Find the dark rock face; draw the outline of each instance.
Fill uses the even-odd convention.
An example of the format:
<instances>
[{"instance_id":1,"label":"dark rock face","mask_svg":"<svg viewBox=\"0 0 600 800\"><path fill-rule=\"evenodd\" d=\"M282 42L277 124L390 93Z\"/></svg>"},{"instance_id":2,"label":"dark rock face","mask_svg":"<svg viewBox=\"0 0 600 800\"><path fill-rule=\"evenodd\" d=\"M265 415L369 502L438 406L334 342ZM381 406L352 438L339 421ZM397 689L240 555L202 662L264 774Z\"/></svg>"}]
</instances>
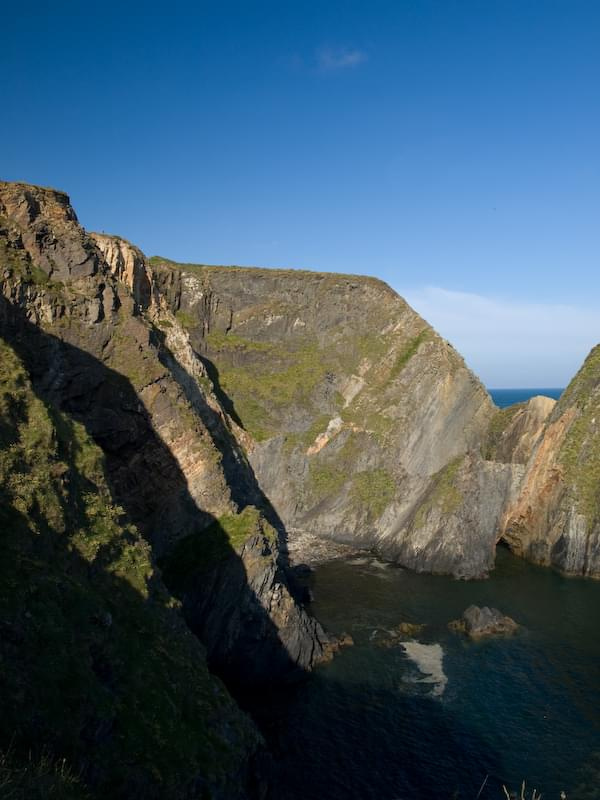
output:
<instances>
[{"instance_id":1,"label":"dark rock face","mask_svg":"<svg viewBox=\"0 0 600 800\"><path fill-rule=\"evenodd\" d=\"M218 682L206 671L206 652L184 623L154 564L186 537L198 537L204 546L204 533L225 515L234 516L252 502L272 516L203 365L190 344L188 334L156 295L151 273L141 253L121 240L92 238L80 228L65 194L23 185L0 183L0 340L12 344L39 401L71 424L79 425L103 459L107 494L119 521L101 552L107 561L145 541L154 602L146 605L150 627L161 617L160 607L170 607L166 622L185 651L185 669L193 671L195 658L200 679L188 682L190 711L199 703L199 724L202 728L202 692L222 697L222 719L217 725L208 713L205 722L208 737L224 734L219 758L212 757L201 736L199 757L214 761L212 777L199 769L193 757L180 763L173 750L170 770L181 769L167 789L144 771L134 755L125 766L114 756L129 788L113 796L176 797L247 797L260 737ZM322 656L326 638L319 625L293 600L279 548L280 529L265 540L256 534L240 546L224 536L219 557L212 565L207 542L211 596L195 604L194 620L212 664L226 666L227 679L259 682L307 669ZM114 725L93 718L82 729L83 742L73 746L75 770L84 757L89 785L104 785L99 742L112 742ZM90 650L93 675L109 687L117 680L114 663L94 644ZM93 630L112 632L120 629L114 605L91 614ZM168 733L155 729L175 749L178 736L187 737L175 706ZM0 418L1 447L19 437L12 412ZM58 511L52 511L52 523L63 538L75 536L75 527L65 526ZM168 667L166 652L148 635L148 644L161 670ZM43 693L33 702L40 721L44 718L46 698ZM7 618L6 628L17 642L22 625ZM45 542L35 539L40 564L49 556ZM104 570L89 552L90 574ZM42 741L60 757L62 743ZM126 580L138 580L134 562ZM84 494L87 499L94 491L91 483ZM82 627L66 620L68 630ZM97 622L111 618L110 627ZM31 675L28 684L39 686Z\"/></svg>"},{"instance_id":2,"label":"dark rock face","mask_svg":"<svg viewBox=\"0 0 600 800\"><path fill-rule=\"evenodd\" d=\"M450 624L453 629L464 632L472 639L477 639L490 636L501 636L512 635L518 630L519 626L513 619L503 614L497 609L485 606L481 607L471 605L465 611L461 619Z\"/></svg>"},{"instance_id":3,"label":"dark rock face","mask_svg":"<svg viewBox=\"0 0 600 800\"><path fill-rule=\"evenodd\" d=\"M329 640L316 620L305 614L300 615L286 585L285 577L276 563L273 535L260 532L245 541L238 558L228 559L209 575L198 579L184 595L183 604L184 613L191 627L207 645L207 653L210 665L232 684L246 687L299 677L328 651Z\"/></svg>"}]
</instances>

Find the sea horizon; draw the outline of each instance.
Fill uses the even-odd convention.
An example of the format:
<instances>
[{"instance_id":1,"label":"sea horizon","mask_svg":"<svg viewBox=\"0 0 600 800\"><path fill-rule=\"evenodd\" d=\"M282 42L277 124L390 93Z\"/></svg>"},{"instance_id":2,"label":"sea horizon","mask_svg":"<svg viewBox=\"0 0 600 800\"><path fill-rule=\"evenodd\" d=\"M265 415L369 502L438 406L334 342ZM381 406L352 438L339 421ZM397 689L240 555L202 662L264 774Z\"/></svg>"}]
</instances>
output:
<instances>
[{"instance_id":1,"label":"sea horizon","mask_svg":"<svg viewBox=\"0 0 600 800\"><path fill-rule=\"evenodd\" d=\"M564 387L540 387L526 388L522 387L506 388L496 388L486 387L494 403L500 408L504 408L513 404L522 402L526 402L532 397L540 395L549 397L557 401L564 391Z\"/></svg>"}]
</instances>

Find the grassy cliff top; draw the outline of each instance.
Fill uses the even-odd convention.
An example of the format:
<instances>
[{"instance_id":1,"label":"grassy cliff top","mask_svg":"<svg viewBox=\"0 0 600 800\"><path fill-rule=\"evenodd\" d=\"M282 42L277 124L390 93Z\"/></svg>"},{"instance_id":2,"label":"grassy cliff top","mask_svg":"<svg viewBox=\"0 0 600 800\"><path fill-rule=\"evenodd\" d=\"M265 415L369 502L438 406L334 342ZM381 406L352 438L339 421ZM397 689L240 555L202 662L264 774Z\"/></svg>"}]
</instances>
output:
<instances>
[{"instance_id":1,"label":"grassy cliff top","mask_svg":"<svg viewBox=\"0 0 600 800\"><path fill-rule=\"evenodd\" d=\"M215 265L179 262L160 256L149 257L149 263L154 267L165 266L176 270L190 272L201 276L222 273L231 273L239 277L245 276L266 277L294 277L321 280L325 279L342 282L361 283L379 287L397 296L396 292L384 281L376 277L356 274L332 272L295 268L264 267L231 265Z\"/></svg>"}]
</instances>

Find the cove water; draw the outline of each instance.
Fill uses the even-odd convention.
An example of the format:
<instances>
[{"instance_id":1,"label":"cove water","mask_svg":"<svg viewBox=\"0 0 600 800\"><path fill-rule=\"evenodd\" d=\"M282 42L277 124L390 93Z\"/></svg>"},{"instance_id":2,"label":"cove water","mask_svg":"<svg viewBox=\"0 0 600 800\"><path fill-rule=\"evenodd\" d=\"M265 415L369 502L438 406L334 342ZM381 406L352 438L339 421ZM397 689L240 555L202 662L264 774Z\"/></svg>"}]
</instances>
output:
<instances>
[{"instance_id":1,"label":"cove water","mask_svg":"<svg viewBox=\"0 0 600 800\"><path fill-rule=\"evenodd\" d=\"M522 389L487 389L495 405L500 408L504 408L515 403L525 402L531 398L538 395L542 395L558 400L564 390L563 388L544 388Z\"/></svg>"},{"instance_id":2,"label":"cove water","mask_svg":"<svg viewBox=\"0 0 600 800\"><path fill-rule=\"evenodd\" d=\"M570 800L600 799L600 582L562 576L551 570L531 565L499 547L496 568L488 580L465 582L446 577L415 574L367 555L332 561L315 568L312 611L331 633L349 633L355 642L296 686L251 697L248 708L259 722L275 756L279 784L273 797L277 800L436 800L447 798L504 798L502 783L515 790L525 778L528 787L542 792L544 800L558 800L562 789ZM517 636L473 642L447 628L471 604L495 606L523 625ZM402 621L425 625L412 635L390 636Z\"/></svg>"}]
</instances>

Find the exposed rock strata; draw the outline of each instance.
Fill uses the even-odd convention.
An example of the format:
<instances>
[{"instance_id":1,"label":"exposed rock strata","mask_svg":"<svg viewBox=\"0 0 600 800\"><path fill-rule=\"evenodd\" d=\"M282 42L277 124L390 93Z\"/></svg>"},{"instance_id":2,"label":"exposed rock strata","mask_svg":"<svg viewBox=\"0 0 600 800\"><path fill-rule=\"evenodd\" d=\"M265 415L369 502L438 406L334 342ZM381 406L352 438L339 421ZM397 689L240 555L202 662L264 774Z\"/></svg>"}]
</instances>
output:
<instances>
[{"instance_id":1,"label":"exposed rock strata","mask_svg":"<svg viewBox=\"0 0 600 800\"><path fill-rule=\"evenodd\" d=\"M191 347L188 334L157 296L145 259L135 247L113 237L86 235L63 193L23 185L0 183L0 335L12 344L43 403L67 419L77 421L103 453L109 492L125 527L133 523L151 545L150 559L166 557L185 536L202 537L204 530L262 498L246 457L232 433L232 424L220 404L205 367ZM218 645L223 627L229 626L228 669L246 669L241 659L247 642L246 623L251 616L260 629L260 640L254 650L262 655L247 673L263 681L269 675L308 667L323 655L326 638L317 622L309 617L290 595L286 573L279 561L277 536L261 554L260 566L249 583L246 568L253 565L251 544L239 553L226 538L227 562L210 564L206 579L236 594L214 595L204 611L216 621L202 620L209 656ZM230 779L240 772L223 796L244 795L242 776L260 738L254 733L234 751L232 739ZM185 796L200 796L210 785L199 781ZM157 572L152 579L164 597L169 597ZM230 618L243 606L245 615L235 627ZM204 651L198 646L199 669L206 670ZM153 797L156 790L149 785L143 796ZM42 698L37 713L45 713ZM253 530L246 534L256 545ZM12 423L3 418L2 429Z\"/></svg>"},{"instance_id":2,"label":"exposed rock strata","mask_svg":"<svg viewBox=\"0 0 600 800\"><path fill-rule=\"evenodd\" d=\"M506 508L501 524L501 536L515 552L538 563L556 566L569 573L600 577L600 345L590 353L584 364L552 411L527 463L518 495Z\"/></svg>"},{"instance_id":3,"label":"exposed rock strata","mask_svg":"<svg viewBox=\"0 0 600 800\"><path fill-rule=\"evenodd\" d=\"M440 472L457 459L474 459L495 411L488 395L457 353L387 286L376 279L301 272L189 266L151 259L161 299L187 327L193 347L205 358L230 417L244 430L249 459L263 491L290 532L297 536L309 533L357 546L378 548L385 555L413 568L478 576L493 564L494 525L489 519L502 511L495 489L479 511L472 502L467 520L477 519L475 528L465 525L465 515L458 519L451 535L440 536L443 520L434 514L420 514L418 537L414 517ZM485 494L502 469L485 469L470 479L473 495ZM476 554L473 546L483 527L489 544ZM507 470L501 486L511 483Z\"/></svg>"}]
</instances>

